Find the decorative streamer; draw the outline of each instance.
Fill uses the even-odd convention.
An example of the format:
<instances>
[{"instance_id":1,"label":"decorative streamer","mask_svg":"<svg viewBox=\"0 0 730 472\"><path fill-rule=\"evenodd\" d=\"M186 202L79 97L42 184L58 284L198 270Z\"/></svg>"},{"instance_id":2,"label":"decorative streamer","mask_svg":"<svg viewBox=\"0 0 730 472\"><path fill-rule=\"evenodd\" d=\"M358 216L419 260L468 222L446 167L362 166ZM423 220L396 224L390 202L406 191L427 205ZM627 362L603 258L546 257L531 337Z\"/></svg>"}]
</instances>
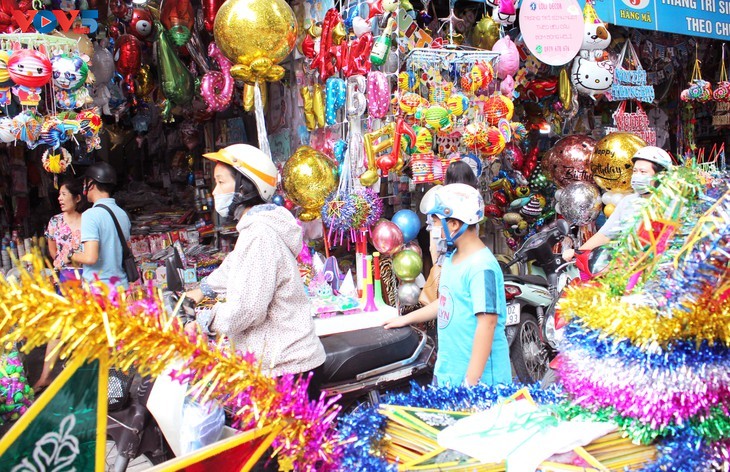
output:
<instances>
[{"instance_id":1,"label":"decorative streamer","mask_svg":"<svg viewBox=\"0 0 730 472\"><path fill-rule=\"evenodd\" d=\"M264 108L261 90L261 86L260 82L257 78L254 85L254 95L255 111L257 130L258 146L268 157L273 159L271 153L264 114Z\"/></svg>"},{"instance_id":2,"label":"decorative streamer","mask_svg":"<svg viewBox=\"0 0 730 472\"><path fill-rule=\"evenodd\" d=\"M159 376L174 360L185 359L185 367L172 376L182 381L187 381L193 395L200 400L216 399L233 410L238 425L244 428L267 425L283 425L284 429L273 445L283 459L295 462L299 470L335 470L338 466L341 448L333 429L333 422L339 410L334 398L309 403L307 392L308 378L298 382L289 374L277 380L263 374L260 365L251 353L233 354L208 344L204 335L187 336L179 319L165 312L160 294L152 286L115 292L101 282L89 284L62 284L41 274L44 264L38 254L29 261L33 268L32 274L21 268L19 280L10 281L0 278L0 337L5 344L26 340L23 350L27 352L54 339L60 340L51 355L59 354L61 359L81 358L92 360L110 357L113 365L125 372L134 366L142 375Z\"/></svg>"}]
</instances>

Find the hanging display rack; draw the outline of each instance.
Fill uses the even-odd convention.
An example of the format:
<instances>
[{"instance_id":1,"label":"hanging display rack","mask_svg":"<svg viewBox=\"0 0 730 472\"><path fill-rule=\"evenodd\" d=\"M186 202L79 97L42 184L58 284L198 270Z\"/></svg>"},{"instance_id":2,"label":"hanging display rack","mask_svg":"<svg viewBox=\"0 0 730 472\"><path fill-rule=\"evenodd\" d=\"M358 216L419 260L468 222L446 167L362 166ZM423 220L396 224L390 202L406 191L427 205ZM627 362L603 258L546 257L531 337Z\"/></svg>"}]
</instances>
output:
<instances>
[{"instance_id":1,"label":"hanging display rack","mask_svg":"<svg viewBox=\"0 0 730 472\"><path fill-rule=\"evenodd\" d=\"M415 48L410 51L406 58L406 64L408 69L419 67L426 65L431 66L448 67L449 64L460 65L469 65L481 62L492 62L497 61L501 53L485 50L460 47L455 49L451 48L434 49L426 48Z\"/></svg>"},{"instance_id":2,"label":"hanging display rack","mask_svg":"<svg viewBox=\"0 0 730 472\"><path fill-rule=\"evenodd\" d=\"M65 52L71 52L78 49L78 40L68 38L61 36L49 35L34 33L10 33L0 35L0 46L4 49L10 49L13 44L20 44L30 49L36 49L41 46L51 49L59 49Z\"/></svg>"}]
</instances>

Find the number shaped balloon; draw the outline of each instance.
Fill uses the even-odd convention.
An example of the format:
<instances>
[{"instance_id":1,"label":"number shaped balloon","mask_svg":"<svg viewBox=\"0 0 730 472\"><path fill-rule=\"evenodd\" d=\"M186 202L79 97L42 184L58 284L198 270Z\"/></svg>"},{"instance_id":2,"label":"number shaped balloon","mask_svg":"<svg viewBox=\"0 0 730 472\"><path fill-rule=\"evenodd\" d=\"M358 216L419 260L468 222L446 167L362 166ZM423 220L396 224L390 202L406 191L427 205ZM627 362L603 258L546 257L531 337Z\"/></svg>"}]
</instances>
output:
<instances>
[{"instance_id":1,"label":"number shaped balloon","mask_svg":"<svg viewBox=\"0 0 730 472\"><path fill-rule=\"evenodd\" d=\"M347 94L346 111L348 118L356 118L362 116L365 112L367 105L365 94L366 90L366 80L364 76L360 75L357 75L347 78Z\"/></svg>"},{"instance_id":2,"label":"number shaped balloon","mask_svg":"<svg viewBox=\"0 0 730 472\"><path fill-rule=\"evenodd\" d=\"M208 48L208 54L218 65L221 71L211 71L206 73L203 77L201 83L201 94L208 107L208 111L215 112L221 112L228 108L231 100L234 86L234 80L230 73L232 65L231 61L226 58L214 42L211 42Z\"/></svg>"},{"instance_id":3,"label":"number shaped balloon","mask_svg":"<svg viewBox=\"0 0 730 472\"><path fill-rule=\"evenodd\" d=\"M326 81L326 102L325 119L327 126L333 126L337 121L337 111L345 105L347 89L345 81L343 79L331 77Z\"/></svg>"},{"instance_id":4,"label":"number shaped balloon","mask_svg":"<svg viewBox=\"0 0 730 472\"><path fill-rule=\"evenodd\" d=\"M372 71L368 74L367 89L367 95L370 114L373 118L384 118L387 114L390 102L390 91L387 77L383 72L377 71Z\"/></svg>"}]
</instances>

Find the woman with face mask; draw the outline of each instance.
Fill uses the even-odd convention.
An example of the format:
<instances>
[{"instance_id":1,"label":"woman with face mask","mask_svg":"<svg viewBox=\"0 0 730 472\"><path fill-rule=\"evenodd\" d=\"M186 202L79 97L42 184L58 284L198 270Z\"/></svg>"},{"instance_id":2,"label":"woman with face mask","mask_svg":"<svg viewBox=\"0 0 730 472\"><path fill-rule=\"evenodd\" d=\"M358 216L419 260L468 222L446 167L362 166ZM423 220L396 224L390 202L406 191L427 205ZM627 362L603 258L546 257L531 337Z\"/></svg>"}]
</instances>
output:
<instances>
[{"instance_id":1,"label":"woman with face mask","mask_svg":"<svg viewBox=\"0 0 730 472\"><path fill-rule=\"evenodd\" d=\"M227 255L219 268L201 281L200 288L185 294L197 303L205 297L226 299L213 306L210 319L197 319L198 325L207 333L227 336L236 349L254 353L265 372L274 377L289 374L313 375L309 385L309 398L318 399L325 353L322 345L316 334L309 304L295 259L302 247L302 232L292 214L285 208L269 203L276 189L277 169L269 157L257 148L244 144L236 144L203 156L216 162L214 170L214 189L215 209L221 217L237 219L238 237L233 251ZM194 322L186 326L187 331L198 329Z\"/></svg>"},{"instance_id":2,"label":"woman with face mask","mask_svg":"<svg viewBox=\"0 0 730 472\"><path fill-rule=\"evenodd\" d=\"M623 198L603 226L576 251L570 249L563 251L563 258L567 261L572 260L577 253L588 251L607 244L632 224L635 216L642 208L646 199L650 194L650 188L659 185L655 175L672 168L672 160L670 155L662 149L654 146L647 146L638 150L632 158L634 165L631 183L634 193Z\"/></svg>"}]
</instances>

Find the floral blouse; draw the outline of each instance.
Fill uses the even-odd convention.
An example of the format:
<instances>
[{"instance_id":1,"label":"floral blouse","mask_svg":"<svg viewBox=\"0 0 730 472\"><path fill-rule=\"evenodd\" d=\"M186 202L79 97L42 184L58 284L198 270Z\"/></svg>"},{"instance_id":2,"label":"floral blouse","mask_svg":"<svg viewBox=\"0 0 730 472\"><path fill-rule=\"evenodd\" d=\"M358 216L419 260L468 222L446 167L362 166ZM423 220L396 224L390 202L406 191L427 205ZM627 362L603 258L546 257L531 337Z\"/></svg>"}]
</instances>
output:
<instances>
[{"instance_id":1,"label":"floral blouse","mask_svg":"<svg viewBox=\"0 0 730 472\"><path fill-rule=\"evenodd\" d=\"M70 227L65 221L62 213L52 217L49 222L47 229L45 233L46 238L54 240L57 247L57 253L53 263L55 269L67 268L68 254L73 250L77 250L80 246L80 230L72 231Z\"/></svg>"}]
</instances>

